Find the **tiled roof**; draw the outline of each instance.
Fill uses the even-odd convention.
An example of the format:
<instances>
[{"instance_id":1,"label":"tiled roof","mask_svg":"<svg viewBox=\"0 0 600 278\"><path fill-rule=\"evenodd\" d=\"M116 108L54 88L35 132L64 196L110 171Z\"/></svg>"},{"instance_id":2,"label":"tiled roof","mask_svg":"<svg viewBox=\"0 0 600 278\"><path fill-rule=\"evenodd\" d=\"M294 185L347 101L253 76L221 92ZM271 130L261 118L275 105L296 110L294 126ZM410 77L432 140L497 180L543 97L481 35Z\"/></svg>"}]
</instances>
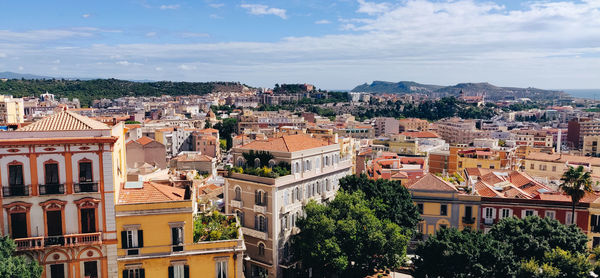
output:
<instances>
[{"instance_id":1,"label":"tiled roof","mask_svg":"<svg viewBox=\"0 0 600 278\"><path fill-rule=\"evenodd\" d=\"M537 196L536 199L546 200L551 201L558 201L571 202L571 197L561 192L552 192L548 193L544 193ZM594 202L600 198L600 194L599 196L598 193L586 193L584 197L579 201L582 203L589 203Z\"/></svg>"},{"instance_id":2,"label":"tiled roof","mask_svg":"<svg viewBox=\"0 0 600 278\"><path fill-rule=\"evenodd\" d=\"M181 154L173 158L172 160L181 161L179 162L192 161L204 161L206 162L211 161L214 159L211 157L203 154L193 153L191 153L186 154Z\"/></svg>"},{"instance_id":3,"label":"tiled roof","mask_svg":"<svg viewBox=\"0 0 600 278\"><path fill-rule=\"evenodd\" d=\"M123 204L146 203L175 201L184 200L185 189L164 185L152 182L144 182L142 188L126 188L122 187L120 191L118 203Z\"/></svg>"},{"instance_id":4,"label":"tiled roof","mask_svg":"<svg viewBox=\"0 0 600 278\"><path fill-rule=\"evenodd\" d=\"M64 131L85 130L106 129L110 129L107 125L89 118L67 110L63 110L63 111L56 113L17 130L18 131Z\"/></svg>"},{"instance_id":5,"label":"tiled roof","mask_svg":"<svg viewBox=\"0 0 600 278\"><path fill-rule=\"evenodd\" d=\"M489 185L482 181L478 181L474 186L475 189L480 196L485 197L495 197L502 196L500 195L502 194L495 190Z\"/></svg>"},{"instance_id":6,"label":"tiled roof","mask_svg":"<svg viewBox=\"0 0 600 278\"><path fill-rule=\"evenodd\" d=\"M258 150L267 151L288 152L292 152L315 148L331 145L326 141L314 138L304 134L298 134L296 135L288 135L277 138L273 138L266 140L257 140L239 147L239 148L244 149Z\"/></svg>"},{"instance_id":7,"label":"tiled roof","mask_svg":"<svg viewBox=\"0 0 600 278\"><path fill-rule=\"evenodd\" d=\"M573 163L589 163L593 165L600 165L600 158L582 156L561 154L550 154L538 152L533 152L526 156L526 159L530 160L543 161L559 163L564 163L568 162Z\"/></svg>"},{"instance_id":8,"label":"tiled roof","mask_svg":"<svg viewBox=\"0 0 600 278\"><path fill-rule=\"evenodd\" d=\"M220 132L216 129L212 128L207 128L200 130L200 132L207 133L215 133Z\"/></svg>"},{"instance_id":9,"label":"tiled roof","mask_svg":"<svg viewBox=\"0 0 600 278\"><path fill-rule=\"evenodd\" d=\"M429 173L422 178L409 186L409 189L418 190L437 191L454 192L458 192L455 186L448 182L430 173Z\"/></svg>"}]
</instances>

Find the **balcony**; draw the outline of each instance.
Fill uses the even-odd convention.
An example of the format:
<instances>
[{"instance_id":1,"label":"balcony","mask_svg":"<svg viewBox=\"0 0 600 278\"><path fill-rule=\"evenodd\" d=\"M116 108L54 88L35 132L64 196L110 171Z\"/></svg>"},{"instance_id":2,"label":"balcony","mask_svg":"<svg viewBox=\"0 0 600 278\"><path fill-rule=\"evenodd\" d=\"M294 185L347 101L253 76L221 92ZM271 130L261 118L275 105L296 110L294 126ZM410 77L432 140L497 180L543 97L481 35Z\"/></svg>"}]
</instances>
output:
<instances>
[{"instance_id":1,"label":"balcony","mask_svg":"<svg viewBox=\"0 0 600 278\"><path fill-rule=\"evenodd\" d=\"M244 227L242 227L243 234L249 236L264 240L268 240L268 238L267 233L256 230L250 228Z\"/></svg>"},{"instance_id":2,"label":"balcony","mask_svg":"<svg viewBox=\"0 0 600 278\"><path fill-rule=\"evenodd\" d=\"M29 196L30 194L30 189L31 189L30 185L13 185L6 187L2 187L2 193L3 197L8 197L25 196Z\"/></svg>"},{"instance_id":3,"label":"balcony","mask_svg":"<svg viewBox=\"0 0 600 278\"><path fill-rule=\"evenodd\" d=\"M230 206L232 207L239 208L243 208L243 202L239 200L231 200L230 202Z\"/></svg>"},{"instance_id":4,"label":"balcony","mask_svg":"<svg viewBox=\"0 0 600 278\"><path fill-rule=\"evenodd\" d=\"M485 225L493 225L495 221L495 219L491 218L484 218L484 221L483 221Z\"/></svg>"},{"instance_id":5,"label":"balcony","mask_svg":"<svg viewBox=\"0 0 600 278\"><path fill-rule=\"evenodd\" d=\"M17 246L17 251L42 249L47 247L56 246L71 247L87 245L98 245L102 244L101 232L95 232L97 233L77 234L65 235L61 236L43 237L38 237L22 238L14 240Z\"/></svg>"},{"instance_id":6,"label":"balcony","mask_svg":"<svg viewBox=\"0 0 600 278\"><path fill-rule=\"evenodd\" d=\"M262 205L254 205L254 209L253 207L255 213L260 213L265 214L266 212L266 206Z\"/></svg>"},{"instance_id":7,"label":"balcony","mask_svg":"<svg viewBox=\"0 0 600 278\"><path fill-rule=\"evenodd\" d=\"M596 226L591 226L591 227L590 231L594 233L600 233L600 225Z\"/></svg>"},{"instance_id":8,"label":"balcony","mask_svg":"<svg viewBox=\"0 0 600 278\"><path fill-rule=\"evenodd\" d=\"M39 187L39 191L40 195L62 194L66 193L65 192L65 189L64 184L46 184L44 185L40 185Z\"/></svg>"},{"instance_id":9,"label":"balcony","mask_svg":"<svg viewBox=\"0 0 600 278\"><path fill-rule=\"evenodd\" d=\"M74 191L75 193L92 192L98 192L98 183L96 182L80 182L82 183L78 183L74 184Z\"/></svg>"},{"instance_id":10,"label":"balcony","mask_svg":"<svg viewBox=\"0 0 600 278\"><path fill-rule=\"evenodd\" d=\"M462 217L462 223L468 225L474 224L475 222L475 218L473 217Z\"/></svg>"}]
</instances>

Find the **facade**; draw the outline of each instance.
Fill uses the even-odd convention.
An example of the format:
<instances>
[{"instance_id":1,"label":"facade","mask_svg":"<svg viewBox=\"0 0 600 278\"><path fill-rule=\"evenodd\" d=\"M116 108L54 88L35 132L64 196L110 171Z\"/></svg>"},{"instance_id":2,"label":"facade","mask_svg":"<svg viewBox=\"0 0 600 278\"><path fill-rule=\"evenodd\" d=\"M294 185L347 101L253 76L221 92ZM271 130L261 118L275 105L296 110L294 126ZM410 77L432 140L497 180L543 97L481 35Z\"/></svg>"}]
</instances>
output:
<instances>
[{"instance_id":1,"label":"facade","mask_svg":"<svg viewBox=\"0 0 600 278\"><path fill-rule=\"evenodd\" d=\"M582 147L583 151L583 155L588 156L599 157L600 155L600 148L599 150L598 145L600 142L600 135L596 135L598 136L584 136L583 139L583 145Z\"/></svg>"},{"instance_id":2,"label":"facade","mask_svg":"<svg viewBox=\"0 0 600 278\"><path fill-rule=\"evenodd\" d=\"M204 130L197 131L192 134L194 149L198 152L211 157L216 157L220 156L220 150L219 135L218 130L214 129L202 129Z\"/></svg>"},{"instance_id":3,"label":"facade","mask_svg":"<svg viewBox=\"0 0 600 278\"><path fill-rule=\"evenodd\" d=\"M366 125L359 124L355 125L347 125L347 127L340 128L336 129L336 131L340 137L349 137L359 139L371 139L375 137L375 129L370 125Z\"/></svg>"},{"instance_id":4,"label":"facade","mask_svg":"<svg viewBox=\"0 0 600 278\"><path fill-rule=\"evenodd\" d=\"M464 190L458 188L454 185L433 174L428 174L408 187L410 193L413 200L416 204L423 220L418 224L418 231L424 235L433 235L438 229L452 227L460 229L469 228L474 230L478 230L480 196L469 194Z\"/></svg>"},{"instance_id":5,"label":"facade","mask_svg":"<svg viewBox=\"0 0 600 278\"><path fill-rule=\"evenodd\" d=\"M511 133L511 139L514 140L517 146L526 146L542 148L545 147L552 147L554 142L553 139L553 135L545 131L541 130L512 130Z\"/></svg>"},{"instance_id":6,"label":"facade","mask_svg":"<svg viewBox=\"0 0 600 278\"><path fill-rule=\"evenodd\" d=\"M210 174L216 176L216 172L217 168L216 164L217 160L215 157L211 157L200 153L188 152L182 152L177 156L173 158L169 161L169 167L178 170L195 170L201 174Z\"/></svg>"},{"instance_id":7,"label":"facade","mask_svg":"<svg viewBox=\"0 0 600 278\"><path fill-rule=\"evenodd\" d=\"M571 147L575 148L579 148L582 146L583 142L585 136L596 136L600 135L600 120L587 118L574 118L568 122L567 142Z\"/></svg>"},{"instance_id":8,"label":"facade","mask_svg":"<svg viewBox=\"0 0 600 278\"><path fill-rule=\"evenodd\" d=\"M25 114L24 111L24 102L22 98L13 98L12 96L0 95L0 123L9 124L16 124L23 123Z\"/></svg>"},{"instance_id":9,"label":"facade","mask_svg":"<svg viewBox=\"0 0 600 278\"><path fill-rule=\"evenodd\" d=\"M458 118L451 118L436 122L437 128L437 132L443 140L451 144L468 144L472 143L474 139L483 138L488 138L490 135L490 131L480 130L476 129L476 120L466 120Z\"/></svg>"},{"instance_id":10,"label":"facade","mask_svg":"<svg viewBox=\"0 0 600 278\"><path fill-rule=\"evenodd\" d=\"M0 229L3 235L9 235L17 243L17 251L40 262L44 270L42 276L51 278L70 277L117 277L116 267L117 241L114 213L115 186L124 181L126 169L123 124L119 124L111 128L101 123L69 111L62 111L13 132L0 132L0 175L2 179L2 197L0 201L3 210L0 216Z\"/></svg>"},{"instance_id":11,"label":"facade","mask_svg":"<svg viewBox=\"0 0 600 278\"><path fill-rule=\"evenodd\" d=\"M457 172L461 173L464 169L469 168L502 169L511 168L514 163L514 150L510 149L475 148L464 148L451 146L448 151L437 151L429 153L429 171L432 173L444 173L453 174Z\"/></svg>"},{"instance_id":12,"label":"facade","mask_svg":"<svg viewBox=\"0 0 600 278\"><path fill-rule=\"evenodd\" d=\"M162 169L166 168L166 150L164 145L148 137L142 137L139 139L130 141L126 144L127 162L127 168L135 168L139 167L145 163L150 164Z\"/></svg>"},{"instance_id":13,"label":"facade","mask_svg":"<svg viewBox=\"0 0 600 278\"><path fill-rule=\"evenodd\" d=\"M271 167L281 162L291 166L289 175L273 178L256 176L248 174L232 173L226 180L224 196L227 213L236 213L241 220L249 257L245 267L247 277L284 277L289 269L295 267L295 262L290 261L289 245L288 241L290 236L298 232L294 222L303 214L302 207L310 199L320 202L333 198L339 187L338 180L351 172L351 161L348 156L342 160L340 156L340 145L316 139L304 134L299 134L270 139L266 141L255 141L233 149L234 162L237 167ZM258 157L252 161L246 161L243 155L251 150L269 152L273 158L268 161L261 161Z\"/></svg>"},{"instance_id":14,"label":"facade","mask_svg":"<svg viewBox=\"0 0 600 278\"><path fill-rule=\"evenodd\" d=\"M375 136L379 136L393 134L398 134L399 132L399 122L397 119L389 117L379 117L374 119Z\"/></svg>"},{"instance_id":15,"label":"facade","mask_svg":"<svg viewBox=\"0 0 600 278\"><path fill-rule=\"evenodd\" d=\"M241 230L238 230L238 237L226 240L206 241L194 240L194 217L195 205L194 194L188 194L185 189L149 182L128 182L120 189L118 201L115 210L119 244L117 252L118 256L118 269L119 277L126 278L163 277L179 278L200 277L242 277L243 266L242 261L245 248Z\"/></svg>"},{"instance_id":16,"label":"facade","mask_svg":"<svg viewBox=\"0 0 600 278\"><path fill-rule=\"evenodd\" d=\"M398 120L399 124L399 132L416 131L424 131L428 130L429 126L429 122L426 120L415 118L405 118L407 119L402 119Z\"/></svg>"},{"instance_id":17,"label":"facade","mask_svg":"<svg viewBox=\"0 0 600 278\"><path fill-rule=\"evenodd\" d=\"M592 175L592 179L594 182L600 180L600 158L571 155L561 154L550 154L538 152L532 152L523 159L521 163L521 168L530 175L536 177L545 178L551 180L560 180L563 174L568 168L568 166L578 167L579 165L583 165L586 171L591 171Z\"/></svg>"}]
</instances>

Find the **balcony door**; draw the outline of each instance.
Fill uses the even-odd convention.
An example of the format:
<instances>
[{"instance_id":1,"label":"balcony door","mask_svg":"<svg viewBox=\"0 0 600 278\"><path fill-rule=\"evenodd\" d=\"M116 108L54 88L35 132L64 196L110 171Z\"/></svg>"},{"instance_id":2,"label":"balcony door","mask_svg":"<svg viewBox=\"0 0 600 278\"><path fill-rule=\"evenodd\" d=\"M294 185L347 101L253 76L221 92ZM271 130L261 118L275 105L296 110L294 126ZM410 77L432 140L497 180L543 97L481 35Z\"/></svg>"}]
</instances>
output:
<instances>
[{"instance_id":1,"label":"balcony door","mask_svg":"<svg viewBox=\"0 0 600 278\"><path fill-rule=\"evenodd\" d=\"M60 210L55 210L51 211L47 211L46 213L46 217L48 236L59 236L63 235L62 226L62 215Z\"/></svg>"},{"instance_id":2,"label":"balcony door","mask_svg":"<svg viewBox=\"0 0 600 278\"><path fill-rule=\"evenodd\" d=\"M25 195L24 181L23 176L23 165L17 164L13 165L9 165L9 181L10 195L13 196L21 196Z\"/></svg>"},{"instance_id":3,"label":"balcony door","mask_svg":"<svg viewBox=\"0 0 600 278\"><path fill-rule=\"evenodd\" d=\"M22 212L24 213L11 213L10 215L11 231L11 235L13 239L22 238L24 238L28 237L27 230L27 222L26 213Z\"/></svg>"},{"instance_id":4,"label":"balcony door","mask_svg":"<svg viewBox=\"0 0 600 278\"><path fill-rule=\"evenodd\" d=\"M95 208L88 208L86 209L81 209L81 232L84 233L92 233L96 232Z\"/></svg>"},{"instance_id":5,"label":"balcony door","mask_svg":"<svg viewBox=\"0 0 600 278\"><path fill-rule=\"evenodd\" d=\"M60 193L59 183L59 179L58 164L54 163L48 163L44 165L45 169L45 190L46 190L45 194L56 194Z\"/></svg>"},{"instance_id":6,"label":"balcony door","mask_svg":"<svg viewBox=\"0 0 600 278\"><path fill-rule=\"evenodd\" d=\"M50 278L63 278L65 277L64 264L54 264L50 265Z\"/></svg>"}]
</instances>

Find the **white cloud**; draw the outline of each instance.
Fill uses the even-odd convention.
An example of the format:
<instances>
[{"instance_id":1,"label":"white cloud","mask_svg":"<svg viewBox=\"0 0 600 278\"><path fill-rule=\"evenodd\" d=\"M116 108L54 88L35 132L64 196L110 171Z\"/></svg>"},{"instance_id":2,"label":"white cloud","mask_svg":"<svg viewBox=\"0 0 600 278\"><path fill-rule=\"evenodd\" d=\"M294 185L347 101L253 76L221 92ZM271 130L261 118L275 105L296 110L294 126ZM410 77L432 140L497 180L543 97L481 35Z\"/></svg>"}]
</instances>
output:
<instances>
[{"instance_id":1,"label":"white cloud","mask_svg":"<svg viewBox=\"0 0 600 278\"><path fill-rule=\"evenodd\" d=\"M147 37L154 37L158 34L155 32L149 32L144 35Z\"/></svg>"},{"instance_id":2,"label":"white cloud","mask_svg":"<svg viewBox=\"0 0 600 278\"><path fill-rule=\"evenodd\" d=\"M7 54L5 53L0 52L0 58L6 58L7 56Z\"/></svg>"},{"instance_id":3,"label":"white cloud","mask_svg":"<svg viewBox=\"0 0 600 278\"><path fill-rule=\"evenodd\" d=\"M155 67L155 71L161 71L164 69L161 67Z\"/></svg>"},{"instance_id":4,"label":"white cloud","mask_svg":"<svg viewBox=\"0 0 600 278\"><path fill-rule=\"evenodd\" d=\"M206 38L210 36L208 33L204 33L188 32L183 32L185 33L181 33L181 37L186 38Z\"/></svg>"},{"instance_id":5,"label":"white cloud","mask_svg":"<svg viewBox=\"0 0 600 278\"><path fill-rule=\"evenodd\" d=\"M88 18L92 15L88 13L87 13L86 14L82 14L82 18Z\"/></svg>"},{"instance_id":6,"label":"white cloud","mask_svg":"<svg viewBox=\"0 0 600 278\"><path fill-rule=\"evenodd\" d=\"M224 18L216 14L211 14L210 13L209 18L214 19L221 19Z\"/></svg>"},{"instance_id":7,"label":"white cloud","mask_svg":"<svg viewBox=\"0 0 600 278\"><path fill-rule=\"evenodd\" d=\"M123 61L117 61L115 64L123 66L138 66L142 65L141 63L131 62L130 62L126 60L121 60Z\"/></svg>"},{"instance_id":8,"label":"white cloud","mask_svg":"<svg viewBox=\"0 0 600 278\"><path fill-rule=\"evenodd\" d=\"M20 71L24 70L24 67L23 66L19 66L18 69Z\"/></svg>"},{"instance_id":9,"label":"white cloud","mask_svg":"<svg viewBox=\"0 0 600 278\"><path fill-rule=\"evenodd\" d=\"M210 7L215 8L220 8L225 6L225 4L223 3L213 3L209 4Z\"/></svg>"},{"instance_id":10,"label":"white cloud","mask_svg":"<svg viewBox=\"0 0 600 278\"><path fill-rule=\"evenodd\" d=\"M175 10L180 8L180 5L178 4L174 4L170 5L161 5L160 8L162 10Z\"/></svg>"},{"instance_id":11,"label":"white cloud","mask_svg":"<svg viewBox=\"0 0 600 278\"><path fill-rule=\"evenodd\" d=\"M241 7L247 10L248 13L254 15L274 15L279 17L283 19L287 18L285 9L275 8L260 4L242 4Z\"/></svg>"},{"instance_id":12,"label":"white cloud","mask_svg":"<svg viewBox=\"0 0 600 278\"><path fill-rule=\"evenodd\" d=\"M187 71L195 70L198 68L194 65L190 65L182 64L178 66L179 69Z\"/></svg>"},{"instance_id":13,"label":"white cloud","mask_svg":"<svg viewBox=\"0 0 600 278\"><path fill-rule=\"evenodd\" d=\"M54 64L60 64L61 62L61 60L59 59L57 59L51 62Z\"/></svg>"},{"instance_id":14,"label":"white cloud","mask_svg":"<svg viewBox=\"0 0 600 278\"><path fill-rule=\"evenodd\" d=\"M322 19L324 20L320 20L313 22L316 24L328 24L332 23L328 20Z\"/></svg>"},{"instance_id":15,"label":"white cloud","mask_svg":"<svg viewBox=\"0 0 600 278\"><path fill-rule=\"evenodd\" d=\"M359 5L359 9L356 11L360 13L365 13L370 15L381 14L386 12L390 10L391 6L391 4L387 3L380 3L368 2L364 0L358 0Z\"/></svg>"}]
</instances>

